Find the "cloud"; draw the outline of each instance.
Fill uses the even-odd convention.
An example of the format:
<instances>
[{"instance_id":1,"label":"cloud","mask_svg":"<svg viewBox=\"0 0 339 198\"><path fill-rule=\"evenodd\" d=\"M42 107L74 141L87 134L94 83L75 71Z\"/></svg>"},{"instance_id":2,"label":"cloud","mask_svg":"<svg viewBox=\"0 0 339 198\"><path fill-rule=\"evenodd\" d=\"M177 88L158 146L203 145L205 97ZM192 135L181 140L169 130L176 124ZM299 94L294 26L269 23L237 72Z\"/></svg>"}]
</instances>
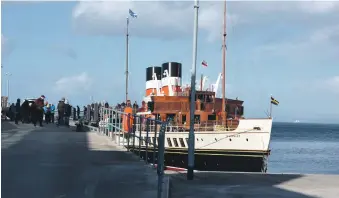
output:
<instances>
[{"instance_id":1,"label":"cloud","mask_svg":"<svg viewBox=\"0 0 339 198\"><path fill-rule=\"evenodd\" d=\"M310 36L309 41L313 43L322 43L320 42L334 43L339 44L339 25L333 25L335 26L326 27L322 29L316 31Z\"/></svg>"},{"instance_id":2,"label":"cloud","mask_svg":"<svg viewBox=\"0 0 339 198\"><path fill-rule=\"evenodd\" d=\"M59 44L55 44L57 45L52 45L51 48L55 53L59 53L60 54L68 57L73 59L77 59L78 56L77 55L76 51L72 48L67 45Z\"/></svg>"},{"instance_id":3,"label":"cloud","mask_svg":"<svg viewBox=\"0 0 339 198\"><path fill-rule=\"evenodd\" d=\"M292 36L290 41L272 42L273 43L264 44L259 46L255 49L255 53L263 54L268 55L268 54L286 57L290 57L307 58L307 59L319 57L319 58L323 57L338 58L339 50L339 28L338 24L333 26L329 26L317 29L312 32L307 32L301 36L295 33L294 37Z\"/></svg>"},{"instance_id":4,"label":"cloud","mask_svg":"<svg viewBox=\"0 0 339 198\"><path fill-rule=\"evenodd\" d=\"M14 49L14 44L11 40L7 38L2 34L1 35L1 57L3 58L7 58L11 53Z\"/></svg>"},{"instance_id":5,"label":"cloud","mask_svg":"<svg viewBox=\"0 0 339 198\"><path fill-rule=\"evenodd\" d=\"M337 76L335 76L330 78L326 80L325 79L324 87L330 91L334 93L335 93L339 94L339 75Z\"/></svg>"},{"instance_id":6,"label":"cloud","mask_svg":"<svg viewBox=\"0 0 339 198\"><path fill-rule=\"evenodd\" d=\"M79 2L73 10L73 19L75 30L82 33L101 35L124 35L126 30L126 18L128 15L128 9L131 9L138 14L138 18L130 20L130 34L133 35L143 37L154 37L164 39L182 38L184 36L192 36L193 18L193 2L165 1L133 2L129 1L115 1L113 2ZM222 29L222 17L223 9L219 6L222 6L222 2L202 2L203 7L199 11L199 26L200 30L208 33L208 39L213 39L220 36ZM236 22L237 18L236 16L230 13L228 16L228 24L232 25Z\"/></svg>"},{"instance_id":7,"label":"cloud","mask_svg":"<svg viewBox=\"0 0 339 198\"><path fill-rule=\"evenodd\" d=\"M89 91L92 86L93 81L89 75L85 72L82 73L77 75L64 77L61 78L55 82L55 89L56 91L64 96L78 95L83 93Z\"/></svg>"},{"instance_id":8,"label":"cloud","mask_svg":"<svg viewBox=\"0 0 339 198\"><path fill-rule=\"evenodd\" d=\"M167 39L180 38L184 36L191 36L193 24L193 1L152 1L147 2L133 1L106 1L104 2L80 2L73 8L73 22L75 30L80 33L99 35L124 35L126 30L126 18L128 15L128 9L131 9L138 14L138 18L130 21L130 33L135 36L157 38ZM294 2L278 1L267 1L261 2L245 1L241 2L236 1L227 3L227 20L228 33L233 32L229 30L237 25L245 25L249 23L259 23L272 22L272 16L279 14L285 15L279 19L293 21L298 20L297 16L306 16L300 18L305 24L305 18L315 23L315 20L312 20L308 17L318 17L322 14L334 13L339 12L339 2L310 2L298 1ZM199 11L199 24L200 32L206 32L208 40L212 40L219 39L222 32L223 1L201 1Z\"/></svg>"}]
</instances>

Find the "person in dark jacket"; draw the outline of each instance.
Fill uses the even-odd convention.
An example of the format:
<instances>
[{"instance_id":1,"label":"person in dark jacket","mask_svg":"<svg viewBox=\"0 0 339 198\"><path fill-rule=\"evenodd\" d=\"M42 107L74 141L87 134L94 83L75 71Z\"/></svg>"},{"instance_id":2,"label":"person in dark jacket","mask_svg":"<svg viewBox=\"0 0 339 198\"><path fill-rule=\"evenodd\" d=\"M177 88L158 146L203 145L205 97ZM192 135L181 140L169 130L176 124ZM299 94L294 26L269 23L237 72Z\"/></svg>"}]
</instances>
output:
<instances>
[{"instance_id":1,"label":"person in dark jacket","mask_svg":"<svg viewBox=\"0 0 339 198\"><path fill-rule=\"evenodd\" d=\"M20 110L21 108L19 107L21 107L20 103L21 103L19 98L18 98L16 103L15 110L15 124L18 124L18 122L21 118Z\"/></svg>"},{"instance_id":2,"label":"person in dark jacket","mask_svg":"<svg viewBox=\"0 0 339 198\"><path fill-rule=\"evenodd\" d=\"M84 117L86 120L87 116L87 107L85 106L83 106Z\"/></svg>"},{"instance_id":3,"label":"person in dark jacket","mask_svg":"<svg viewBox=\"0 0 339 198\"><path fill-rule=\"evenodd\" d=\"M72 108L71 106L68 102L68 100L65 100L65 112L64 117L65 121L65 125L69 127L69 119L71 115Z\"/></svg>"},{"instance_id":4,"label":"person in dark jacket","mask_svg":"<svg viewBox=\"0 0 339 198\"><path fill-rule=\"evenodd\" d=\"M63 97L59 102L57 106L58 114L58 121L57 125L59 125L63 123L64 116L65 112L65 98Z\"/></svg>"},{"instance_id":5,"label":"person in dark jacket","mask_svg":"<svg viewBox=\"0 0 339 198\"><path fill-rule=\"evenodd\" d=\"M80 108L77 104L77 108L76 106L77 110L76 108L77 119L80 119Z\"/></svg>"},{"instance_id":6,"label":"person in dark jacket","mask_svg":"<svg viewBox=\"0 0 339 198\"><path fill-rule=\"evenodd\" d=\"M22 104L20 109L21 111L21 117L22 123L29 123L29 104L28 100L24 100L23 104Z\"/></svg>"},{"instance_id":7,"label":"person in dark jacket","mask_svg":"<svg viewBox=\"0 0 339 198\"><path fill-rule=\"evenodd\" d=\"M44 113L43 106L44 108L44 101L45 97L46 96L42 95L40 97L35 100L36 110L35 108L36 113L35 111L32 116L37 116L33 119L37 121L35 122L39 122L39 124L42 128L43 125L42 125ZM36 123L33 125L36 126ZM34 109L33 110L34 112Z\"/></svg>"},{"instance_id":8,"label":"person in dark jacket","mask_svg":"<svg viewBox=\"0 0 339 198\"><path fill-rule=\"evenodd\" d=\"M10 121L14 121L15 119L15 105L16 104L12 103L9 108L8 115L8 116L10 119Z\"/></svg>"},{"instance_id":9,"label":"person in dark jacket","mask_svg":"<svg viewBox=\"0 0 339 198\"><path fill-rule=\"evenodd\" d=\"M37 113L38 115L37 106L35 103L36 102L33 102L30 107L30 111L31 119L33 125L36 126L38 118L38 117Z\"/></svg>"}]
</instances>

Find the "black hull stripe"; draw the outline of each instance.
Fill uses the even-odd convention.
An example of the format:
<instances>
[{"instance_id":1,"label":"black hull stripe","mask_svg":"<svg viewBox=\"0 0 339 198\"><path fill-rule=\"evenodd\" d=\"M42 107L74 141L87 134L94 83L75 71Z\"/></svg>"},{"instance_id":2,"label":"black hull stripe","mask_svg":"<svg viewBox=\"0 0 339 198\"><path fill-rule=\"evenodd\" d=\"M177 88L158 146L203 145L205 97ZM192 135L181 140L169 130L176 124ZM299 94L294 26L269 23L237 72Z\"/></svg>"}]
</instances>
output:
<instances>
[{"instance_id":1,"label":"black hull stripe","mask_svg":"<svg viewBox=\"0 0 339 198\"><path fill-rule=\"evenodd\" d=\"M195 153L195 165L194 169L202 171L226 171L249 172L265 172L265 166L267 157L262 155L253 156L239 155L210 155L212 154L203 155ZM169 166L183 168L187 168L187 159L188 161L187 153L182 153L166 152L164 158L165 156L165 166ZM147 157L149 163L153 163L153 157L155 153L155 162L157 165L157 158L158 152L154 153L149 149ZM145 160L146 158L146 154L145 150L140 150L140 154L136 147L134 153L138 156L139 154L141 158Z\"/></svg>"},{"instance_id":2,"label":"black hull stripe","mask_svg":"<svg viewBox=\"0 0 339 198\"><path fill-rule=\"evenodd\" d=\"M267 152L247 152L241 151L215 150L210 150L212 151L206 150L195 150L195 155L204 155L206 156L211 155L230 156L235 156L254 157L261 157L269 155L269 151ZM188 153L187 149L183 149L179 150L180 149L175 150L167 149L166 147L165 152L166 153L179 154L183 155L187 155ZM153 152L153 147L149 147L148 150L148 152ZM139 151L139 147L134 147L135 152L137 152ZM146 151L146 148L141 147L140 150L144 152ZM133 150L133 147L130 146L130 150ZM156 152L158 152L157 149Z\"/></svg>"}]
</instances>

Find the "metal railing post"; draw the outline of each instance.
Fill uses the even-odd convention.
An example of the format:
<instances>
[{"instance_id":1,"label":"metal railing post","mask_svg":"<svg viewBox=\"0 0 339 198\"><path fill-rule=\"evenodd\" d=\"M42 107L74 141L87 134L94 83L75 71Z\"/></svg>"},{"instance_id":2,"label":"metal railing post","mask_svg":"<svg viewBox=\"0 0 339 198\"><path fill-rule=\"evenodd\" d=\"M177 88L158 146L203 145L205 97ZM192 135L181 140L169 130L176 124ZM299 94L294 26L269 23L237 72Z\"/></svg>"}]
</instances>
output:
<instances>
[{"instance_id":1,"label":"metal railing post","mask_svg":"<svg viewBox=\"0 0 339 198\"><path fill-rule=\"evenodd\" d=\"M141 158L141 149L142 135L141 137L142 129L142 123L143 119L141 115L139 118L139 158Z\"/></svg>"},{"instance_id":2,"label":"metal railing post","mask_svg":"<svg viewBox=\"0 0 339 198\"><path fill-rule=\"evenodd\" d=\"M153 165L155 169L156 164L155 166L156 151L156 144L157 130L157 122L155 119L154 123L155 127L154 133L153 144Z\"/></svg>"},{"instance_id":3,"label":"metal railing post","mask_svg":"<svg viewBox=\"0 0 339 198\"><path fill-rule=\"evenodd\" d=\"M114 136L114 142L117 143L117 138L116 140L117 134L117 112L114 111L114 109L110 110L112 111L112 120L113 124L112 133L112 140ZM114 118L114 122L113 120Z\"/></svg>"},{"instance_id":4,"label":"metal railing post","mask_svg":"<svg viewBox=\"0 0 339 198\"><path fill-rule=\"evenodd\" d=\"M130 118L130 114L129 114L125 117L127 117L127 123L128 127L127 136L126 141L127 139L127 151L129 151L130 143L130 125L131 127Z\"/></svg>"},{"instance_id":5,"label":"metal railing post","mask_svg":"<svg viewBox=\"0 0 339 198\"><path fill-rule=\"evenodd\" d=\"M146 121L146 134L145 145L146 143L145 150L145 154L146 164L148 164L148 141L149 137L150 125L149 127L150 123L150 121L148 118Z\"/></svg>"},{"instance_id":6,"label":"metal railing post","mask_svg":"<svg viewBox=\"0 0 339 198\"><path fill-rule=\"evenodd\" d=\"M166 122L162 122L161 127L159 132L158 153L157 169L158 177L158 186L157 197L160 198L161 198L162 192L162 187L164 172L164 161L165 143L165 135L167 123Z\"/></svg>"},{"instance_id":7,"label":"metal railing post","mask_svg":"<svg viewBox=\"0 0 339 198\"><path fill-rule=\"evenodd\" d=\"M117 130L118 134L118 145L120 145L120 137L122 136L123 138L123 135L121 133L122 129L120 127L120 114L116 111L117 124L118 128L117 127L118 132Z\"/></svg>"},{"instance_id":8,"label":"metal railing post","mask_svg":"<svg viewBox=\"0 0 339 198\"><path fill-rule=\"evenodd\" d=\"M133 133L133 153L135 153L135 137L136 139L135 133L137 124L136 123L136 115L133 115L133 123L132 127Z\"/></svg>"}]
</instances>

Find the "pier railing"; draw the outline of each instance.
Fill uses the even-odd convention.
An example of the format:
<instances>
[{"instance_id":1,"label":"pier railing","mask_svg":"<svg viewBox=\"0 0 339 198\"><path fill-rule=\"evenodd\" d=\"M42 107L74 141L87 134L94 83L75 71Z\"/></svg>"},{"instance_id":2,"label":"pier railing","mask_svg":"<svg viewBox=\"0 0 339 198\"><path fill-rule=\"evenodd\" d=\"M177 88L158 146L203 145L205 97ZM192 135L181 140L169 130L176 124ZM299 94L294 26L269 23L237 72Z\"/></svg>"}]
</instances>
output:
<instances>
[{"instance_id":1,"label":"pier railing","mask_svg":"<svg viewBox=\"0 0 339 198\"><path fill-rule=\"evenodd\" d=\"M162 194L162 187L164 176L164 172L165 134L168 122L147 118L142 115L136 115L128 114L111 108L99 107L98 112L99 119L98 125L99 133L108 137L117 144L126 148L126 150L135 154L147 164L151 164L153 168L157 168L158 182L158 197L160 198Z\"/></svg>"}]
</instances>

